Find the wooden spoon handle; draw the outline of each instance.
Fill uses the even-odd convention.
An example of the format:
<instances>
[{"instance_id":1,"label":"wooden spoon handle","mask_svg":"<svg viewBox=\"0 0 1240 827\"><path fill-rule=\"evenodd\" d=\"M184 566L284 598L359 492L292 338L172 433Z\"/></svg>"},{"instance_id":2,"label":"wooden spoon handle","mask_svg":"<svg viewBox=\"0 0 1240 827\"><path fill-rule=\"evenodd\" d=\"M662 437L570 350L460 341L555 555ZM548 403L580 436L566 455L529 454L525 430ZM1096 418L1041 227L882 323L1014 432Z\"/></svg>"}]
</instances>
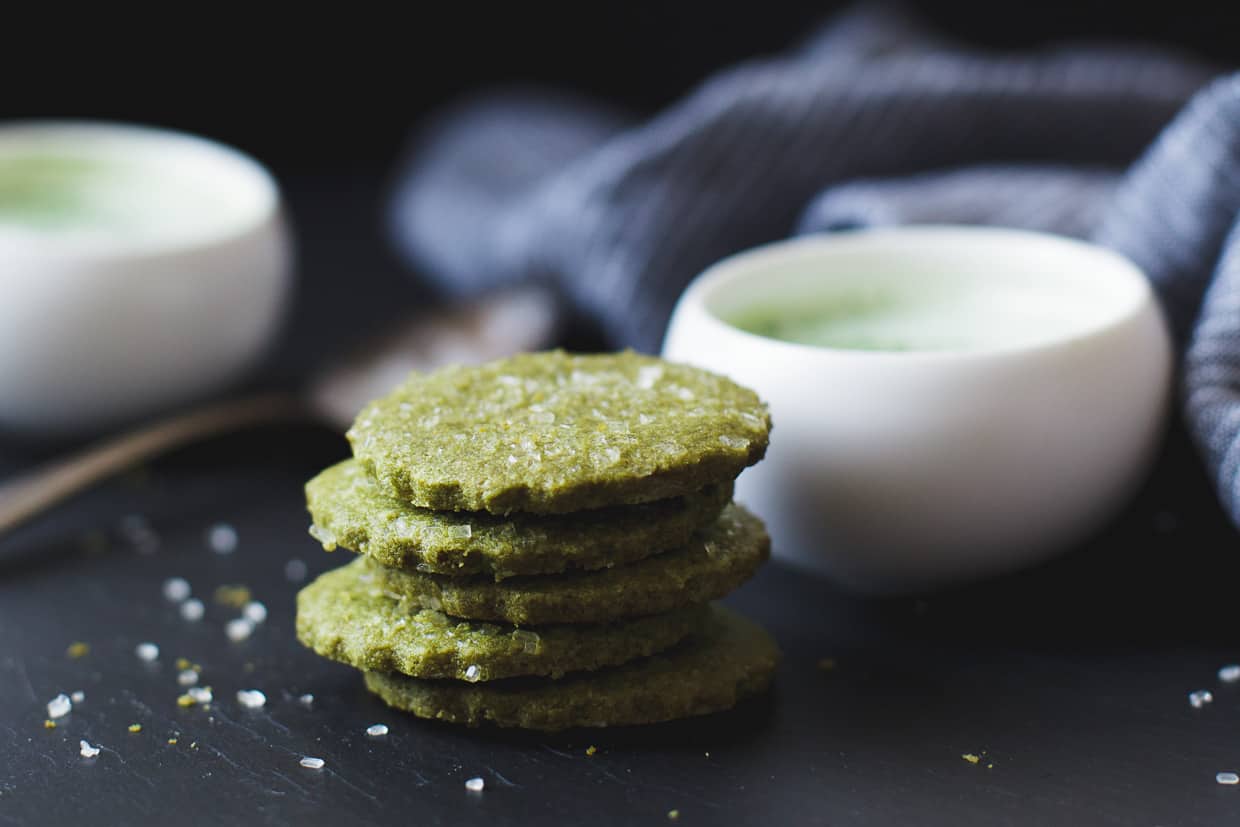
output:
<instances>
[{"instance_id":1,"label":"wooden spoon handle","mask_svg":"<svg viewBox=\"0 0 1240 827\"><path fill-rule=\"evenodd\" d=\"M52 462L0 485L0 537L22 523L102 480L169 451L208 437L219 435L257 424L309 417L306 403L294 395L273 393L216 403L107 439L70 456Z\"/></svg>"}]
</instances>

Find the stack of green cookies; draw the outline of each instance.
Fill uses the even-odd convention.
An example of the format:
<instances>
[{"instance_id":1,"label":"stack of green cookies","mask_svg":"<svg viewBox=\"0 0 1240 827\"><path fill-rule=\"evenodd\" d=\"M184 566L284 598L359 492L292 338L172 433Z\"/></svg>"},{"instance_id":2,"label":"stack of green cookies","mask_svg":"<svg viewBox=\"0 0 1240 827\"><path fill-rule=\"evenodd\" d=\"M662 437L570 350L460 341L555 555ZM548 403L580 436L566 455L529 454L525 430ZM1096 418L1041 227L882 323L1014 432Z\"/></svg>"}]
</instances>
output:
<instances>
[{"instance_id":1,"label":"stack of green cookies","mask_svg":"<svg viewBox=\"0 0 1240 827\"><path fill-rule=\"evenodd\" d=\"M731 502L733 479L765 453L770 426L768 410L753 392L709 372L633 353L577 356L555 351L417 375L364 409L348 434L355 457L326 470L306 485L313 534L329 551L339 546L360 553L356 560L317 579L298 595L297 632L306 647L365 671L366 686L389 704L419 716L475 725L484 722L542 730L656 722L722 710L769 686L779 652L763 629L712 602L747 580L769 555L769 540L759 519Z\"/></svg>"}]
</instances>

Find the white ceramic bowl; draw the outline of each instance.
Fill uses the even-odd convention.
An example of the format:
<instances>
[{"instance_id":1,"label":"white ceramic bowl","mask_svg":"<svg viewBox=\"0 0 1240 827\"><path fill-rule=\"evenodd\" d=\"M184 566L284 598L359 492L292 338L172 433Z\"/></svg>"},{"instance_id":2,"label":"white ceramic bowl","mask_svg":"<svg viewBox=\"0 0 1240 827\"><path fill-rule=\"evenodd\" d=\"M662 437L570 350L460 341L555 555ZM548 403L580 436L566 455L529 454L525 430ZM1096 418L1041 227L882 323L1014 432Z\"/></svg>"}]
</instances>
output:
<instances>
[{"instance_id":1,"label":"white ceramic bowl","mask_svg":"<svg viewBox=\"0 0 1240 827\"><path fill-rule=\"evenodd\" d=\"M249 157L220 144L189 135L143 127L91 122L55 121L0 124L0 161L30 152L136 165L146 177L131 193L134 209L152 209L164 219L148 232L116 232L98 228L57 232L35 232L0 224L0 433L55 435L89 431L206 394L237 378L273 339L290 291L290 246L276 184L265 169ZM210 199L210 210L176 211L182 191Z\"/></svg>"},{"instance_id":2,"label":"white ceramic bowl","mask_svg":"<svg viewBox=\"0 0 1240 827\"><path fill-rule=\"evenodd\" d=\"M765 246L724 260L700 275L683 295L672 318L663 355L714 370L755 389L771 406L774 427L768 457L739 479L737 496L767 521L778 556L869 593L911 591L1022 567L1066 549L1114 513L1140 481L1162 436L1173 360L1166 326L1145 278L1129 261L1101 247L1048 235L988 228L916 227L815 236ZM795 344L743 331L731 323L772 298L822 301L864 286L898 290L928 283L945 285L976 309L1006 301L1062 309L1065 322L1001 344L967 349L892 351L845 350Z\"/></svg>"}]
</instances>

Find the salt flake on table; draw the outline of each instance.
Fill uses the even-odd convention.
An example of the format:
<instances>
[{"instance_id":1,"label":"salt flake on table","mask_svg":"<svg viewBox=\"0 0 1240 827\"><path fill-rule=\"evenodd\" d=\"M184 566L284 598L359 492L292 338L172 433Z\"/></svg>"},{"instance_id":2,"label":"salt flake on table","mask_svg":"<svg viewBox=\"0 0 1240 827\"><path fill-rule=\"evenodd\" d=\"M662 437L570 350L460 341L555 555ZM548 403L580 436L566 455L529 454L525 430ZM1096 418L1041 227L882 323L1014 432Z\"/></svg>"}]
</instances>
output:
<instances>
[{"instance_id":1,"label":"salt flake on table","mask_svg":"<svg viewBox=\"0 0 1240 827\"><path fill-rule=\"evenodd\" d=\"M210 549L218 554L229 554L236 550L238 542L238 536L236 530L230 525L226 523L219 523L208 529L207 540Z\"/></svg>"},{"instance_id":2,"label":"salt flake on table","mask_svg":"<svg viewBox=\"0 0 1240 827\"><path fill-rule=\"evenodd\" d=\"M172 577L164 581L162 588L163 595L169 602L181 603L190 597L191 593L191 585L187 580L181 577Z\"/></svg>"},{"instance_id":3,"label":"salt flake on table","mask_svg":"<svg viewBox=\"0 0 1240 827\"><path fill-rule=\"evenodd\" d=\"M243 608L243 617L255 624L263 623L267 619L268 613L267 609L264 604L258 601L250 601Z\"/></svg>"},{"instance_id":4,"label":"salt flake on table","mask_svg":"<svg viewBox=\"0 0 1240 827\"><path fill-rule=\"evenodd\" d=\"M69 697L65 694L61 693L48 702L46 706L48 717L52 719L56 719L66 716L72 709L72 703Z\"/></svg>"},{"instance_id":5,"label":"salt flake on table","mask_svg":"<svg viewBox=\"0 0 1240 827\"><path fill-rule=\"evenodd\" d=\"M244 707L251 709L255 709L263 707L266 702L266 697L264 693L259 690L252 690L239 690L236 694L237 701Z\"/></svg>"},{"instance_id":6,"label":"salt flake on table","mask_svg":"<svg viewBox=\"0 0 1240 827\"><path fill-rule=\"evenodd\" d=\"M254 625L252 621L247 618L243 617L230 620L226 626L226 633L230 640L236 642L240 642L250 637L254 629Z\"/></svg>"}]
</instances>

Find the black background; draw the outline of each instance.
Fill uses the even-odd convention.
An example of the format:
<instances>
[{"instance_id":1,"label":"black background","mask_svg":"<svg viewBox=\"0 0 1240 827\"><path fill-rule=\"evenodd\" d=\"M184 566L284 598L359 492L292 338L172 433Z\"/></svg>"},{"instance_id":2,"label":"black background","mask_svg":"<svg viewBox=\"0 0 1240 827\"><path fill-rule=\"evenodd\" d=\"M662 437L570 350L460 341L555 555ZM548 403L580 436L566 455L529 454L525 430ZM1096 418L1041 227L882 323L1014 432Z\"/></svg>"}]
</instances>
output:
<instances>
[{"instance_id":1,"label":"black background","mask_svg":"<svg viewBox=\"0 0 1240 827\"><path fill-rule=\"evenodd\" d=\"M786 652L773 696L718 717L664 727L553 736L464 731L393 715L364 693L355 674L303 652L292 639L293 585L281 573L288 558L305 558L316 572L344 560L319 553L306 535L300 483L347 450L340 437L310 428L277 428L243 434L175 454L134 475L118 478L0 542L0 824L325 823L658 824L676 807L684 824L1220 824L1240 818L1240 789L1215 785L1215 772L1240 768L1240 688L1219 685L1214 670L1240 658L1235 586L1240 579L1240 542L1218 509L1199 462L1177 423L1155 474L1121 519L1075 552L1029 573L923 598L864 601L774 563L730 600L773 630ZM468 90L497 83L550 82L645 113L673 100L717 66L780 48L810 30L834 4L685 2L546 6L323 7L264 19L271 10L177 7L140 20L53 4L0 30L0 116L98 116L178 127L231 142L272 166L286 189L302 256L298 301L275 362L259 381L290 379L427 299L387 248L379 224L387 175L411 127L436 106ZM1024 47L1064 38L1127 36L1169 42L1224 64L1236 63L1235 14L1219 2L1127 7L1099 1L1067 4L941 3L921 10L938 29L990 47ZM226 611L212 604L202 625L185 625L158 595L163 578L187 576L202 597L222 583L247 583L272 611L252 640L237 646L222 637ZM213 714L177 708L170 661L181 654L201 663L219 698ZM127 546L117 527L132 512L147 516L162 540L149 557ZM48 698L81 687L88 701L53 731L42 728ZM238 527L238 553L222 558L206 550L202 532L221 519ZM30 444L0 441L0 479L32 463ZM268 692L265 712L241 711L232 693L251 685ZM131 652L148 638L164 649L160 665L145 668ZM110 748L92 763L77 756L79 737ZM301 753L324 756L329 768L320 774L296 766ZM1214 688L1215 704L1193 711L1186 693ZM361 731L378 720L393 727L388 739L369 742ZM88 658L67 660L63 650L74 639L92 643ZM466 795L463 782L476 774L488 782L483 797ZM313 712L296 705L301 691L317 695ZM829 673L815 668L828 655L839 662ZM977 767L960 756L985 752Z\"/></svg>"},{"instance_id":2,"label":"black background","mask_svg":"<svg viewBox=\"0 0 1240 827\"><path fill-rule=\"evenodd\" d=\"M60 3L6 7L13 16L0 34L0 116L77 115L149 122L205 134L241 147L283 173L389 164L412 125L431 109L471 89L505 83L544 83L598 97L641 114L670 103L715 69L735 61L783 49L849 3L776 0L736 3L695 0L617 2L607 0L573 4L452 2L388 4L340 3L300 4L295 13L262 4L179 6L160 15L125 15L123 8L91 9ZM1235 27L1240 11L1227 0L1184 0L1174 3L1117 3L1104 0L1041 2L988 2L945 0L905 5L938 31L989 48L1028 48L1064 39L1133 38L1169 44L1228 65L1240 57Z\"/></svg>"}]
</instances>

